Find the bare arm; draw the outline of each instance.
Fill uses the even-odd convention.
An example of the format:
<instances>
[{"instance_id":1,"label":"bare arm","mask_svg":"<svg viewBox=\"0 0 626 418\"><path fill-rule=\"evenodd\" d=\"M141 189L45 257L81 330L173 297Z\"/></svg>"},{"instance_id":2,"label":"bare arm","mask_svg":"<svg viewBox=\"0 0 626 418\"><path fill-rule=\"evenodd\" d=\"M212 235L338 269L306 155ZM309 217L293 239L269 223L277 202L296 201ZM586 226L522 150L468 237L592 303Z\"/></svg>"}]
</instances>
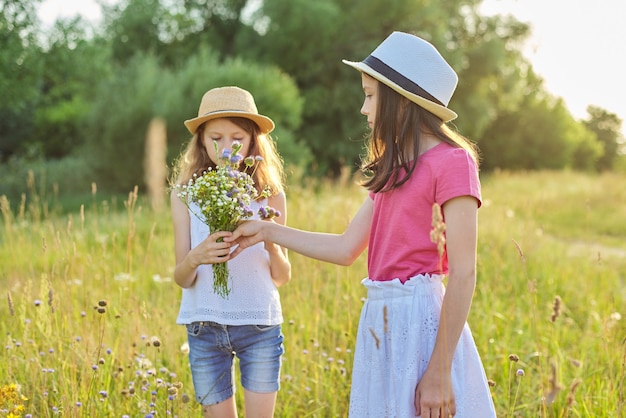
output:
<instances>
[{"instance_id":1,"label":"bare arm","mask_svg":"<svg viewBox=\"0 0 626 418\"><path fill-rule=\"evenodd\" d=\"M301 230L270 222L258 221L248 221L243 223L233 232L233 236L225 239L240 246L233 253L233 257L250 246L262 241L269 241L290 249L305 256L340 265L351 265L367 246L369 237L373 207L373 201L368 197L345 230L342 234L321 233Z\"/></svg>"},{"instance_id":2,"label":"bare arm","mask_svg":"<svg viewBox=\"0 0 626 418\"><path fill-rule=\"evenodd\" d=\"M427 369L416 389L415 403L418 415L421 413L428 417L431 408L437 411L444 407L444 417L456 412L455 400L451 380L451 372L452 360L463 328L468 318L476 282L477 213L478 204L473 197L464 196L452 199L444 204L443 209L446 226L446 244L449 266L448 283L443 301L439 327L433 352Z\"/></svg>"},{"instance_id":3,"label":"bare arm","mask_svg":"<svg viewBox=\"0 0 626 418\"><path fill-rule=\"evenodd\" d=\"M174 272L174 279L177 284L183 288L187 288L193 285L196 279L196 271L198 266L202 264L210 264L223 262L229 259L229 252L231 244L227 242L216 242L221 237L231 236L231 232L217 232L210 235L199 245L191 250L190 223L190 219L187 206L183 203L177 195L174 189L170 195L171 207L174 230L174 237L176 266Z\"/></svg>"},{"instance_id":4,"label":"bare arm","mask_svg":"<svg viewBox=\"0 0 626 418\"><path fill-rule=\"evenodd\" d=\"M270 268L272 280L277 287L279 287L289 282L291 278L291 265L288 258L287 248L282 247L279 245L269 241L265 241L265 248L268 252L270 257ZM275 222L281 225L285 225L287 221L287 211L285 194L282 192L268 199L268 205L277 210L282 214L278 217L268 222Z\"/></svg>"}]
</instances>

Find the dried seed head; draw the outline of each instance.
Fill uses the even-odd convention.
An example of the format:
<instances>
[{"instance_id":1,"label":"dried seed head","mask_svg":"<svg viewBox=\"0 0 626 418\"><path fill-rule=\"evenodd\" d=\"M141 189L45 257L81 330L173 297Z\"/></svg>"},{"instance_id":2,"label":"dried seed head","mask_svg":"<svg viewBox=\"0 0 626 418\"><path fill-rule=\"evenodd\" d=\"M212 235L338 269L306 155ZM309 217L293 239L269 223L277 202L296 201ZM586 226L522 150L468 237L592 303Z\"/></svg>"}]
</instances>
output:
<instances>
[{"instance_id":1,"label":"dried seed head","mask_svg":"<svg viewBox=\"0 0 626 418\"><path fill-rule=\"evenodd\" d=\"M371 328L369 328L370 332L373 337L375 341L376 347L378 350L380 347L380 340L373 329Z\"/></svg>"},{"instance_id":2,"label":"dried seed head","mask_svg":"<svg viewBox=\"0 0 626 418\"><path fill-rule=\"evenodd\" d=\"M14 305L10 291L7 291L7 297L8 305L11 316L14 316L15 314Z\"/></svg>"},{"instance_id":3,"label":"dried seed head","mask_svg":"<svg viewBox=\"0 0 626 418\"><path fill-rule=\"evenodd\" d=\"M554 300L552 316L551 317L551 322L555 322L558 317L560 316L561 312L561 300L560 296L557 295Z\"/></svg>"},{"instance_id":4,"label":"dried seed head","mask_svg":"<svg viewBox=\"0 0 626 418\"><path fill-rule=\"evenodd\" d=\"M510 354L508 358L509 358L510 361L514 362L518 362L519 360L519 356L515 354Z\"/></svg>"},{"instance_id":5,"label":"dried seed head","mask_svg":"<svg viewBox=\"0 0 626 418\"><path fill-rule=\"evenodd\" d=\"M430 238L433 243L437 245L438 252L440 256L443 256L446 241L445 234L446 226L443 220L443 216L441 210L441 206L435 202L432 207L432 228L430 232Z\"/></svg>"},{"instance_id":6,"label":"dried seed head","mask_svg":"<svg viewBox=\"0 0 626 418\"><path fill-rule=\"evenodd\" d=\"M51 287L48 292L48 304L52 312L54 313L55 311L53 303L54 301L54 293Z\"/></svg>"}]
</instances>

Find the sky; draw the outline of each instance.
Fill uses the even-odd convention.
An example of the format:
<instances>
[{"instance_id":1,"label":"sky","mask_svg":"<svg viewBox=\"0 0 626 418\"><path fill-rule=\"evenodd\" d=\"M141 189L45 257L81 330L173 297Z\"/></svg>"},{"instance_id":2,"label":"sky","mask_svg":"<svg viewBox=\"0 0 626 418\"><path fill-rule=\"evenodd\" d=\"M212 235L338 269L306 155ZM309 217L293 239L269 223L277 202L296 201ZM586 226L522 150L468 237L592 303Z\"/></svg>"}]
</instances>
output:
<instances>
[{"instance_id":1,"label":"sky","mask_svg":"<svg viewBox=\"0 0 626 418\"><path fill-rule=\"evenodd\" d=\"M483 15L502 14L511 14L520 21L530 24L532 35L527 42L524 54L531 62L536 73L544 79L547 90L554 95L563 98L571 114L577 119L587 119L587 105L599 106L626 121L626 48L622 45L626 37L626 0L483 0L481 11ZM58 17L72 17L79 14L96 23L100 18L100 8L96 0L45 0L39 6L38 15L45 24L51 24ZM105 3L114 3L118 0L104 0Z\"/></svg>"}]
</instances>

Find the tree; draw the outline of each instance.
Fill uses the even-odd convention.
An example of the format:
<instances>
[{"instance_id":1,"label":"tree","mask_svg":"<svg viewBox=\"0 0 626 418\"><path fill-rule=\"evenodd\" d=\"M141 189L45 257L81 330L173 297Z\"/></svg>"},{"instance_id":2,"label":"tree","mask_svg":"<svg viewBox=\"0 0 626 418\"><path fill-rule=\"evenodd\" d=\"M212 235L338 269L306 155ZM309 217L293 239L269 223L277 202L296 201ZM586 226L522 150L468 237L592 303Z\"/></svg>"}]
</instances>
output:
<instances>
[{"instance_id":1,"label":"tree","mask_svg":"<svg viewBox=\"0 0 626 418\"><path fill-rule=\"evenodd\" d=\"M160 0L125 0L111 6L102 6L103 11L106 37L110 40L111 44L113 61L119 65L126 65L138 53L148 53L158 56L163 52L164 42L161 37L166 37L165 29L168 25L167 13Z\"/></svg>"},{"instance_id":2,"label":"tree","mask_svg":"<svg viewBox=\"0 0 626 418\"><path fill-rule=\"evenodd\" d=\"M41 56L45 66L40 85L40 100L34 112L35 118L34 136L30 141L37 144L47 158L60 158L68 155L84 142L86 134L83 127L85 118L93 101L97 84L112 73L109 45L98 37L88 38L86 22L79 17L68 20L58 20L48 34L46 47Z\"/></svg>"},{"instance_id":3,"label":"tree","mask_svg":"<svg viewBox=\"0 0 626 418\"><path fill-rule=\"evenodd\" d=\"M277 68L238 60L229 60L219 63L219 54L203 48L174 71L162 66L158 57L151 54L136 54L126 66L118 69L115 76L102 83L93 103L87 129L90 133L84 153L94 171L94 181L107 190L126 192L136 185L143 187L142 164L146 131L152 119L158 116L166 121L169 153L169 162L178 155L190 136L182 122L196 115L202 95L212 87L236 84L250 91L255 97L259 109L274 120L279 128L272 134L277 140L277 145L281 153L298 157L293 132L299 125L301 106L299 92L291 79Z\"/></svg>"},{"instance_id":4,"label":"tree","mask_svg":"<svg viewBox=\"0 0 626 418\"><path fill-rule=\"evenodd\" d=\"M37 24L35 7L42 0L0 0L0 66L2 73L0 80L0 96L2 100L0 104L0 162L21 151L28 149L29 140L32 136L34 120L32 114L39 97L39 85L43 67L41 59L41 52L37 43Z\"/></svg>"},{"instance_id":5,"label":"tree","mask_svg":"<svg viewBox=\"0 0 626 418\"><path fill-rule=\"evenodd\" d=\"M558 169L567 167L574 168L585 168L592 167L601 153L602 148L591 133L580 123L574 120L561 99L547 95L543 96L527 96L521 105L515 110L501 112L484 134L484 141L480 143L483 160L483 166L486 170L497 168L517 170Z\"/></svg>"},{"instance_id":6,"label":"tree","mask_svg":"<svg viewBox=\"0 0 626 418\"><path fill-rule=\"evenodd\" d=\"M589 117L584 123L587 128L596 134L597 139L603 146L603 153L598 160L596 167L598 171L604 171L613 169L616 161L619 155L619 148L624 139L621 133L622 120L616 115L596 106L588 106L587 110Z\"/></svg>"},{"instance_id":7,"label":"tree","mask_svg":"<svg viewBox=\"0 0 626 418\"><path fill-rule=\"evenodd\" d=\"M451 105L461 116L456 123L462 133L472 137L480 137L497 115L500 105L513 106L522 101L521 87L524 75L520 68L520 54L515 49L527 35L528 27L512 19L481 18L475 10L480 1L457 0L442 2L419 0L397 0L382 2L361 2L357 7L349 0L265 0L262 5L252 16L251 22L264 22L246 44L255 46L238 52L254 59L274 63L293 76L304 96L305 106L300 134L315 156L318 171L336 176L345 164L354 167L362 150L366 124L358 112L362 99L362 94L358 74L341 63L341 59L362 60L387 36L394 30L410 32L431 41L458 72L461 81Z\"/></svg>"}]
</instances>

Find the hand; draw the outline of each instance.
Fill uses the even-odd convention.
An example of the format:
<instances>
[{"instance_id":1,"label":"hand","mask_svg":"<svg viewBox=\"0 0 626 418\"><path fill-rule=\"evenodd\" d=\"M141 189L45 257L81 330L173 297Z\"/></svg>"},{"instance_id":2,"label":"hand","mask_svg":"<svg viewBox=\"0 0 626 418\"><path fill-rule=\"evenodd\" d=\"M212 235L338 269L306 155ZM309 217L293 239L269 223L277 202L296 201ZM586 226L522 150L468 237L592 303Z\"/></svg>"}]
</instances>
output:
<instances>
[{"instance_id":1,"label":"hand","mask_svg":"<svg viewBox=\"0 0 626 418\"><path fill-rule=\"evenodd\" d=\"M251 220L240 223L231 236L225 238L225 241L233 245L237 245L237 247L230 255L231 259L235 257L245 249L260 242L265 241L264 234L264 228L268 223L267 221Z\"/></svg>"},{"instance_id":2,"label":"hand","mask_svg":"<svg viewBox=\"0 0 626 418\"><path fill-rule=\"evenodd\" d=\"M204 264L215 264L224 262L230 259L230 249L233 244L230 242L219 240L223 238L231 237L232 233L227 231L219 231L209 235L208 237L197 246L191 250L189 255L191 258L193 265L198 266Z\"/></svg>"},{"instance_id":3,"label":"hand","mask_svg":"<svg viewBox=\"0 0 626 418\"><path fill-rule=\"evenodd\" d=\"M455 395L452 386L450 371L446 372L436 368L432 368L429 366L417 386L415 393L415 398L416 416L423 418L446 418L453 417L456 413Z\"/></svg>"}]
</instances>

